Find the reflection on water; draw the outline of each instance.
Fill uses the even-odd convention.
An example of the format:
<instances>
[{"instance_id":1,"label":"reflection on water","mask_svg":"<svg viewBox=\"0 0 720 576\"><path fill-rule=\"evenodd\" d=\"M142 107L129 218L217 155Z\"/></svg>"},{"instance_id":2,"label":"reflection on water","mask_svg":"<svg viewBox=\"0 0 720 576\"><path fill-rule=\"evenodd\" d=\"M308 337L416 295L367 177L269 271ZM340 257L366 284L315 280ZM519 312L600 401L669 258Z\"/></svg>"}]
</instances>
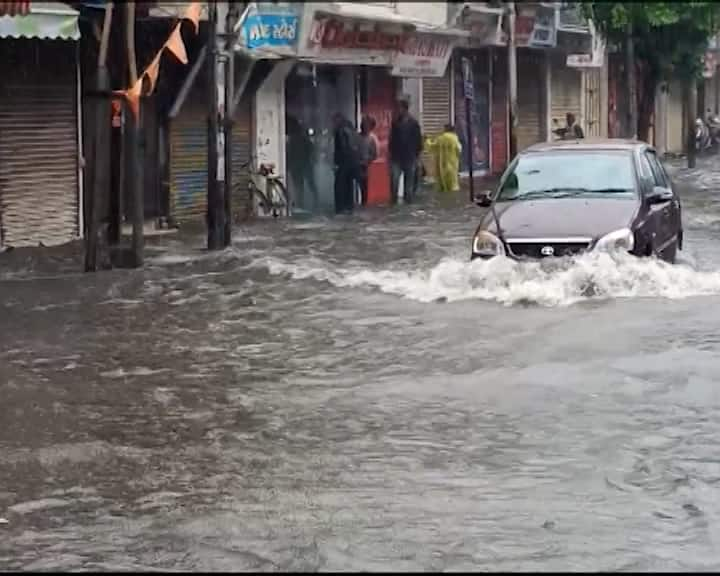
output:
<instances>
[{"instance_id":1,"label":"reflection on water","mask_svg":"<svg viewBox=\"0 0 720 576\"><path fill-rule=\"evenodd\" d=\"M716 230L698 219L720 217L709 192L688 190L683 195L688 247L679 266L590 255L548 270L547 265L466 262L477 211L459 206L362 212L353 217L295 223L268 222L238 230L233 248L217 255L202 252L202 236L167 239L149 247L146 270L77 275L79 251L47 252L41 259L19 252L3 255L0 281L0 569L388 570L718 570L715 541L719 527L717 444L720 401L717 391L719 255Z\"/></svg>"}]
</instances>

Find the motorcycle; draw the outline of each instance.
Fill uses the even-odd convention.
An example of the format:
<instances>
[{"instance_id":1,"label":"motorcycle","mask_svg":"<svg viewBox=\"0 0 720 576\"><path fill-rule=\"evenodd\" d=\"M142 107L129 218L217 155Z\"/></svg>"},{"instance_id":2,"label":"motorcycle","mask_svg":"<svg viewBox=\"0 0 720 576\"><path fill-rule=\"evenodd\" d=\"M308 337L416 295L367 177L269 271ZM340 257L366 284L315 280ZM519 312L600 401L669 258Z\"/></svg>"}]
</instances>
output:
<instances>
[{"instance_id":1,"label":"motorcycle","mask_svg":"<svg viewBox=\"0 0 720 576\"><path fill-rule=\"evenodd\" d=\"M697 151L702 152L710 150L713 146L713 139L709 128L701 118L697 118L695 124L695 147Z\"/></svg>"},{"instance_id":2,"label":"motorcycle","mask_svg":"<svg viewBox=\"0 0 720 576\"><path fill-rule=\"evenodd\" d=\"M707 125L713 148L717 148L720 147L720 118L716 115L712 115L708 110L708 113L706 125Z\"/></svg>"}]
</instances>

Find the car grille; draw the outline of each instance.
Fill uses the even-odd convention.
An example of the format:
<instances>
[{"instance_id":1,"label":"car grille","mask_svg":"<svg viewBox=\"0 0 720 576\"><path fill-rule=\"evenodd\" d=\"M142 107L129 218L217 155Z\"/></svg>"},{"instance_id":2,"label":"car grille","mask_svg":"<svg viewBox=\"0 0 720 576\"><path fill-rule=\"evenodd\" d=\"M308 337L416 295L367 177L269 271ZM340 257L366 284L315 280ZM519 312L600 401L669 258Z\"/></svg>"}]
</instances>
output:
<instances>
[{"instance_id":1,"label":"car grille","mask_svg":"<svg viewBox=\"0 0 720 576\"><path fill-rule=\"evenodd\" d=\"M509 250L513 256L521 258L532 258L537 259L549 257L564 257L576 255L587 250L590 246L590 241L583 241L581 242L508 242ZM548 248L552 248L552 253L549 254Z\"/></svg>"}]
</instances>

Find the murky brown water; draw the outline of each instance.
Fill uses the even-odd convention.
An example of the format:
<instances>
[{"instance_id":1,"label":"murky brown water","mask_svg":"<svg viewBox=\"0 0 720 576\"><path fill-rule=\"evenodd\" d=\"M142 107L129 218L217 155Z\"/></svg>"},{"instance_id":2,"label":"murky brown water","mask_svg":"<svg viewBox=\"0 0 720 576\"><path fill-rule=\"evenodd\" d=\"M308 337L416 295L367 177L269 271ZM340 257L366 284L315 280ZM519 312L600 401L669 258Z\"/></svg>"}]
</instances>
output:
<instances>
[{"instance_id":1,"label":"murky brown water","mask_svg":"<svg viewBox=\"0 0 720 576\"><path fill-rule=\"evenodd\" d=\"M47 251L39 258L16 253L0 257L0 569L387 570L718 570L720 392L716 384L720 361L720 208L716 196L720 173L705 161L699 170L675 175L684 192L687 249L679 265L585 257L564 269L466 262L476 211L455 205L362 213L350 219L258 224L238 230L233 250L209 256L202 251L203 238L185 235L150 245L146 270L82 275L71 250Z\"/></svg>"}]
</instances>

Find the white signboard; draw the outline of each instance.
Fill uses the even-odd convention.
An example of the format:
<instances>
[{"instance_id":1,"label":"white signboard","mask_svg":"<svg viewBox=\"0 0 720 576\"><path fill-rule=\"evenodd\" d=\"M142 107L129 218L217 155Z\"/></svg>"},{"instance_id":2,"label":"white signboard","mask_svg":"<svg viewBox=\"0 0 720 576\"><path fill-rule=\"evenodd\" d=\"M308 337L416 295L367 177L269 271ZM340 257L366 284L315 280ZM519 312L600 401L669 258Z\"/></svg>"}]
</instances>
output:
<instances>
[{"instance_id":1,"label":"white signboard","mask_svg":"<svg viewBox=\"0 0 720 576\"><path fill-rule=\"evenodd\" d=\"M392 71L392 76L411 77L440 77L444 76L452 51L452 45L448 39L429 36L419 36L413 35L406 38L401 49L395 54Z\"/></svg>"},{"instance_id":2,"label":"white signboard","mask_svg":"<svg viewBox=\"0 0 720 576\"><path fill-rule=\"evenodd\" d=\"M570 54L567 56L566 63L567 67L572 68L602 68L604 64L604 57L606 45L601 36L593 31L592 53L588 54Z\"/></svg>"}]
</instances>

